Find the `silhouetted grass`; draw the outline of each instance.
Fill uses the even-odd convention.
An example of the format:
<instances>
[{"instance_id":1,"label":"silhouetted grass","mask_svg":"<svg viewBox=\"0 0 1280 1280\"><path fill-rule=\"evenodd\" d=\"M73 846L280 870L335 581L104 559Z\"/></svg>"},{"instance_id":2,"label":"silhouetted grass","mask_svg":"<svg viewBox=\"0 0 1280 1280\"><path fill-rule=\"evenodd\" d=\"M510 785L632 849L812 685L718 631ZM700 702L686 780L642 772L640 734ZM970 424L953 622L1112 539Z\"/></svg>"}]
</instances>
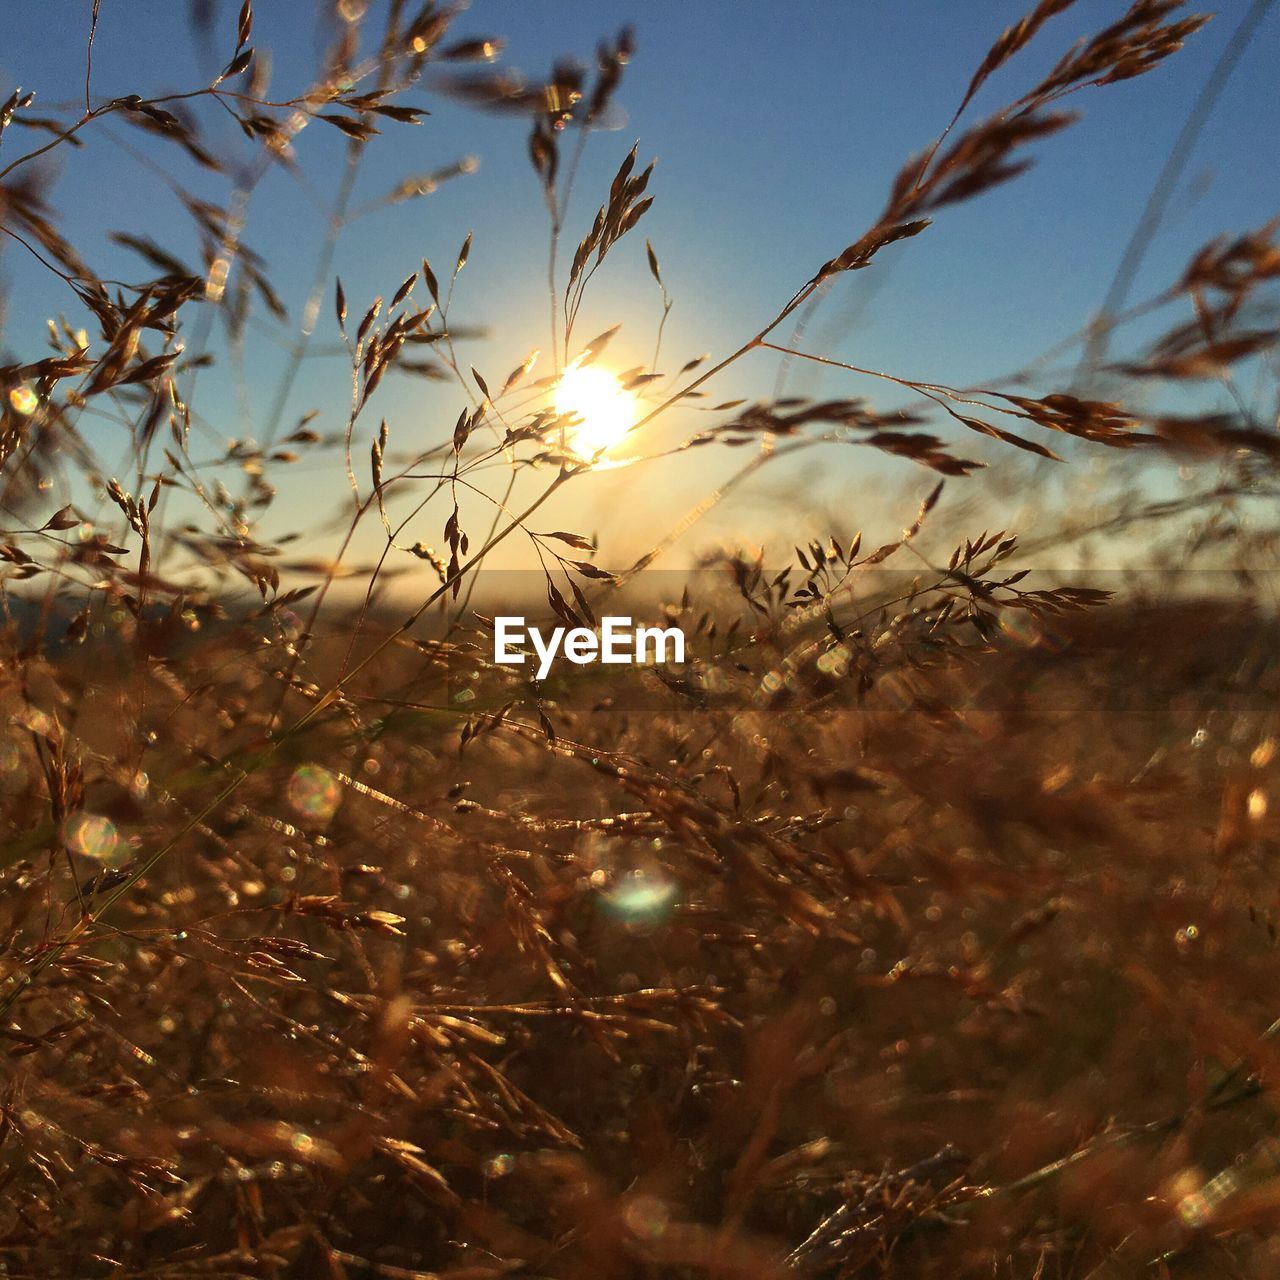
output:
<instances>
[{"instance_id":1,"label":"silhouetted grass","mask_svg":"<svg viewBox=\"0 0 1280 1280\"><path fill-rule=\"evenodd\" d=\"M552 406L560 372L602 357L614 330L582 344L573 332L585 290L650 207L650 173L631 151L580 239L566 212L580 149L606 120L633 49L629 31L602 45L590 72L564 62L537 84L496 69L500 39L453 36L449 9L337 7L332 48L309 91L273 98L244 4L223 76L187 95L95 99L89 25L84 106L45 116L20 92L0 111L0 234L46 266L54 295L49 354L2 367L4 819L0 1269L10 1276L915 1277L1271 1276L1278 1192L1270 1088L1275 1075L1277 670L1275 621L1247 588L1273 545L1248 500L1275 495L1276 433L1240 395L1234 373L1268 369L1280 258L1271 227L1209 244L1170 287L1126 318L1169 311L1165 335L1096 374L1119 398L1019 379L968 388L832 361L783 337L834 277L911 248L934 216L1017 177L1032 147L1071 124L1061 100L1155 68L1202 24L1169 0L1138 0L989 118L967 124L969 100L1071 3L1045 0L994 44L943 136L892 179L882 215L724 357L621 374L642 405L619 457L643 492L649 424L683 423L680 450L746 450L741 468L630 565L607 565L608 539L545 526L546 510L606 462ZM431 92L526 118L549 227L550 354L495 377L471 367L450 316L472 238L450 263L409 262L379 300L351 299L329 273L364 147L417 120ZM1217 547L1224 590L1194 597L1120 579L1038 572L1015 536L947 506L998 445L1070 466L1115 449L1204 464L1202 484L1062 522L1049 508L1025 537L1033 552L1138 529L1166 557ZM183 195L203 247L192 265L140 235L116 236L157 274L131 283L101 279L64 236L42 194L41 155L88 144L106 116L156 137L227 181L222 205ZM792 547L721 549L669 590L647 571L722 497L779 461L834 442L925 468L900 535L875 544L846 528ZM494 664L481 568L510 539L527 545L544 612L576 626L618 603L685 626L692 657L681 669L529 676ZM242 217L260 178L304 147L313 124L350 140L302 326L290 319ZM196 374L224 355L234 366L258 311L296 331L263 442L206 443ZM290 468L310 459L347 472L336 557L268 541L261 523ZM734 399L734 365L763 349L877 379L898 402ZM449 382L455 409L411 448L372 404L391 371ZM291 425L282 417L318 330L350 359L350 405ZM201 126L203 109L233 113L257 150L249 166L217 153ZM406 177L386 200L418 199L471 166ZM1224 383L1239 412L1197 411L1204 383ZM646 247L665 322L673 295Z\"/></svg>"}]
</instances>

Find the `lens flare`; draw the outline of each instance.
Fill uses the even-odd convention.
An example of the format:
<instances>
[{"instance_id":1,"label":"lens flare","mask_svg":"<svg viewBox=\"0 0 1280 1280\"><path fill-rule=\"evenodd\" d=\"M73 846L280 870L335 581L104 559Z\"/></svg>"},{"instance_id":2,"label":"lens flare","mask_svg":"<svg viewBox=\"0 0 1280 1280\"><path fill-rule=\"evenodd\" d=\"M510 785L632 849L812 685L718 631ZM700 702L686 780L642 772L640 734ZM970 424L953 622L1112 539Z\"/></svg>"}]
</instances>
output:
<instances>
[{"instance_id":1,"label":"lens flare","mask_svg":"<svg viewBox=\"0 0 1280 1280\"><path fill-rule=\"evenodd\" d=\"M287 799L294 810L303 817L318 822L326 822L334 816L341 799L341 789L337 778L327 770L315 764L304 764L295 770L287 786Z\"/></svg>"},{"instance_id":2,"label":"lens flare","mask_svg":"<svg viewBox=\"0 0 1280 1280\"><path fill-rule=\"evenodd\" d=\"M612 914L631 924L656 924L662 922L676 906L679 893L678 885L659 869L635 869L622 876L618 882L603 895Z\"/></svg>"},{"instance_id":3,"label":"lens flare","mask_svg":"<svg viewBox=\"0 0 1280 1280\"><path fill-rule=\"evenodd\" d=\"M34 414L39 405L38 397L29 387L23 386L13 387L9 392L9 401L13 411L22 416L30 416Z\"/></svg>"},{"instance_id":4,"label":"lens flare","mask_svg":"<svg viewBox=\"0 0 1280 1280\"><path fill-rule=\"evenodd\" d=\"M635 396L623 386L615 375L600 367L572 364L564 371L557 384L554 398L555 410L559 415L570 415L574 420L568 425L568 443L571 450L580 457L594 459L622 441L636 421L637 406Z\"/></svg>"},{"instance_id":5,"label":"lens flare","mask_svg":"<svg viewBox=\"0 0 1280 1280\"><path fill-rule=\"evenodd\" d=\"M103 816L82 812L71 817L66 823L64 834L67 846L74 852L86 857L109 864L115 860L120 841L115 826L110 820Z\"/></svg>"}]
</instances>

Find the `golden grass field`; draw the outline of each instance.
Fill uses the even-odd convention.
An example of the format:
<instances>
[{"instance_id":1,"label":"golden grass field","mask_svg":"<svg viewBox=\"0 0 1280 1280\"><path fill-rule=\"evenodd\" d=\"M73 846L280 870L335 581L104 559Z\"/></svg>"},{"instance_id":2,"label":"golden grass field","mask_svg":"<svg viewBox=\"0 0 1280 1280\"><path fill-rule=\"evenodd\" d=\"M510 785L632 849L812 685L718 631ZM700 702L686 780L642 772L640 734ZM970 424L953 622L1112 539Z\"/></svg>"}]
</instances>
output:
<instances>
[{"instance_id":1,"label":"golden grass field","mask_svg":"<svg viewBox=\"0 0 1280 1280\"><path fill-rule=\"evenodd\" d=\"M996 40L938 139L886 180L884 212L736 348L680 366L611 369L612 328L586 343L573 328L588 285L611 252L638 252L651 172L629 154L581 229L567 214L578 149L606 117L633 53L629 31L603 43L593 66L518 85L495 67L499 39L460 38L440 5L337 5L333 41L306 90L270 93L246 1L221 76L191 93L99 99L92 92L97 0L86 15L85 99L42 116L20 89L0 109L0 232L47 271L54 321L16 317L22 352L0 367L0 1055L0 1273L3 1277L772 1280L787 1277L1009 1280L1270 1277L1280 1272L1280 1157L1272 1089L1280 1069L1277 855L1280 671L1270 580L1278 436L1240 386L1274 387L1276 225L1210 240L1158 296L1076 334L1076 356L1136 315L1159 331L1080 377L959 387L828 361L792 339L833 280L928 241L930 221L1017 178L1030 151L1071 126L1075 93L1143 76L1196 37L1203 20L1172 0L1138 0L1019 84L1022 50L1057 37L1072 0L1043 0ZM497 377L472 367L454 294L473 241L447 264L411 260L379 299L348 297L322 244L309 314L349 374L350 401L241 440L202 416L205 390L268 320L296 332L244 216L259 181L303 153L307 128L340 130L349 166L421 117L421 88L522 120L549 227L550 355ZM187 198L198 261L140 235L119 240L154 275L129 284L95 271L46 198L46 157L67 158L107 126L226 180L225 201ZM803 472L778 510L744 505L738 543L697 544L701 520L768 474L834 447L880 462L906 496L888 542L841 525L816 538ZM493 661L492 615L505 606L560 625L591 625L621 601L639 618L685 628L687 662L616 670L558 665L545 681ZM676 432L665 452L726 467L683 521L646 532L644 554L614 558L611 528L574 528L573 493L624 465L632 508L658 496L636 458L655 422ZM740 362L766 351L874 380L885 400L734 397ZM296 466L328 469L345 497L335 525L295 496L318 525L300 542L269 537L272 506ZM407 427L382 415L383 376L407 372L441 383L449 412ZM238 168L212 146L202 111L231 113L255 160ZM1087 540L1102 559L1151 556L1161 574L1103 571L1073 550ZM509 602L483 576L517 547L523 594ZM974 121L970 102L997 72L1014 86L1003 109ZM986 510L1020 490L1032 527L1006 532ZM313 351L306 320L286 365L281 406ZM426 195L462 169L406 181L400 200ZM791 511L796 528L766 550L755 534ZM642 259L668 315L668 283L651 244Z\"/></svg>"}]
</instances>

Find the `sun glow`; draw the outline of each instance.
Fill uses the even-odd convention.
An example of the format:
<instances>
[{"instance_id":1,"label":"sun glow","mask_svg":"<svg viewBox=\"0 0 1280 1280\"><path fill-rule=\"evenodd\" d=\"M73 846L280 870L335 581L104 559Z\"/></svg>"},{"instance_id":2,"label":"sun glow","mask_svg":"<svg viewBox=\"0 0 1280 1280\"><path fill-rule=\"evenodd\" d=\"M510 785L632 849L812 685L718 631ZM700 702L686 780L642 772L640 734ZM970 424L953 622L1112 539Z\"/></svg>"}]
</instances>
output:
<instances>
[{"instance_id":1,"label":"sun glow","mask_svg":"<svg viewBox=\"0 0 1280 1280\"><path fill-rule=\"evenodd\" d=\"M637 407L635 395L624 388L616 376L602 368L575 364L569 366L560 377L554 395L555 411L561 415L571 415L574 420L567 427L569 449L583 458L595 458L622 441L636 421Z\"/></svg>"}]
</instances>

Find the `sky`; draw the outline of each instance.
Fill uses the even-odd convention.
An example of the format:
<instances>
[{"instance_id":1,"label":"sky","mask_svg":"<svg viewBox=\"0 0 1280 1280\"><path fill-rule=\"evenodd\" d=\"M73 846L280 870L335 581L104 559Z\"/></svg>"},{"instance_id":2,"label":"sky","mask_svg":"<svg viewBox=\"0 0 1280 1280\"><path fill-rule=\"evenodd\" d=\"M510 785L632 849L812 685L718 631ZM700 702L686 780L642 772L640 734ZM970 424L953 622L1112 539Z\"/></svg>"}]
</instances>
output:
<instances>
[{"instance_id":1,"label":"sky","mask_svg":"<svg viewBox=\"0 0 1280 1280\"><path fill-rule=\"evenodd\" d=\"M789 5L733 0L599 4L598 0L476 0L452 32L506 38L501 63L540 76L558 56L590 61L597 41L631 22L637 48L617 97L626 118L589 140L565 231L570 247L587 228L623 155L638 141L640 163L656 158L653 207L592 290L577 332L583 340L621 321L609 358L620 368L650 359L661 300L645 266L644 238L651 238L675 303L662 340L665 372L702 352L726 353L761 326L818 267L875 222L895 172L944 127L988 46L1028 6L1003 0L809 0ZM844 277L830 289L802 336L807 350L912 377L968 385L1014 370L1082 326L1096 309L1190 107L1249 5L1229 0L1187 49L1148 76L1074 97L1084 122L1037 149L1036 169L996 192L943 213L925 236L882 253L873 269ZM428 197L365 213L345 229L334 260L355 316L427 258L445 276L467 232L475 242L457 291L453 322L486 331L459 353L496 383L533 348L547 350L546 217L527 155L527 121L472 111L432 91L429 80L402 100L432 112L420 127L388 125L361 158L354 207L372 205L403 178L474 155L479 168ZM1276 5L1263 21L1208 122L1134 284L1134 300L1164 287L1209 236L1258 226L1280 209L1280 96L1274 91L1280 24ZM190 256L196 237L162 175L137 161L124 142L209 199L226 200L227 180L199 172L179 151L108 120L90 125L91 146L61 149L45 169L62 226L101 273L139 278L139 264L107 238L123 228ZM134 92L147 96L201 86L229 54L237 5L221 0L210 37L196 38L180 0L103 0L94 56L93 99ZM279 169L253 195L246 242L265 257L295 325L312 278L345 143L338 131L314 124L297 141L301 181ZM932 477L858 451L819 450L807 470L787 470L729 501L694 536L731 526L796 525L864 503L886 486L925 489ZM20 83L46 112L82 97L89 0L11 4L0 37L0 95ZM631 544L672 523L742 460L696 453L592 478L566 512L586 525L626 518ZM260 436L287 358L263 328L248 345L245 397L230 376L203 374L201 411L222 439ZM333 32L311 0L257 0L254 46L272 53L274 94L302 89ZM8 246L0 257L0 287L7 296L0 351L26 360L41 356L45 316L75 302L56 279ZM974 121L1020 93L1077 37L1115 19L1125 6L1112 0L1081 0L985 86L969 113ZM459 389L402 377L386 382L375 411L391 420L393 449L446 436L461 405ZM282 479L272 530L300 527L344 493L341 467L333 463ZM345 420L348 378L340 358L309 361L289 400L286 421L317 408L322 430ZM792 395L872 394L884 405L902 402L847 375L803 365L789 369L784 388ZM768 396L778 376L778 357L762 354L716 381L717 398ZM234 124L215 110L201 116L215 141L237 145ZM706 419L678 413L652 445L686 436ZM0 151L1 162L39 136L11 129ZM316 343L336 338L327 292Z\"/></svg>"}]
</instances>

